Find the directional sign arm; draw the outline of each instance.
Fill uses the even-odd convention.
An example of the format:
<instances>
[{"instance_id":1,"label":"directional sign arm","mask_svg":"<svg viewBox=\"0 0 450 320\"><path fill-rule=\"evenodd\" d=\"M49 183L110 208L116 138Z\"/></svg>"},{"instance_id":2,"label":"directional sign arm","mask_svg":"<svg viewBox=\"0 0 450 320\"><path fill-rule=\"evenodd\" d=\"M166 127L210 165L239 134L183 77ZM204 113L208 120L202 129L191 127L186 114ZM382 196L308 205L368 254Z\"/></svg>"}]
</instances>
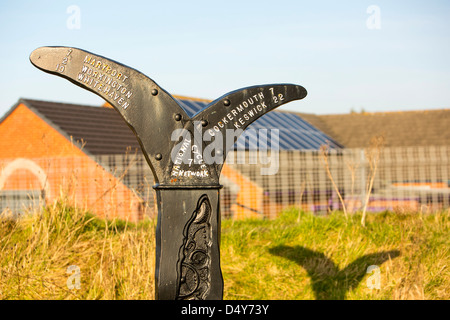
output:
<instances>
[{"instance_id":1,"label":"directional sign arm","mask_svg":"<svg viewBox=\"0 0 450 320\"><path fill-rule=\"evenodd\" d=\"M194 116L194 120L201 121L205 124L204 130L206 135L212 137L220 135L223 140L227 135L226 131L231 130L242 133L249 125L268 112L286 103L306 97L307 93L306 89L302 86L290 84L269 84L244 88L228 93L212 102L204 109ZM227 152L231 149L235 142L234 140L232 143L226 142L224 146L222 163L217 164L217 172L220 172L222 165L225 160ZM238 133L234 138L238 139Z\"/></svg>"},{"instance_id":2,"label":"directional sign arm","mask_svg":"<svg viewBox=\"0 0 450 320\"><path fill-rule=\"evenodd\" d=\"M245 130L246 127L266 113L286 103L306 97L307 93L306 89L299 85L287 84L270 84L258 86L248 87L230 92L212 102L204 109L195 115L193 119L200 120L210 120L208 124L223 124L225 128L241 129ZM249 112L253 110L253 113Z\"/></svg>"},{"instance_id":3,"label":"directional sign arm","mask_svg":"<svg viewBox=\"0 0 450 320\"><path fill-rule=\"evenodd\" d=\"M156 84L153 80L136 70L107 58L80 49L68 47L42 47L33 51L30 56L31 63L38 68L48 73L62 77L83 88L100 96L112 105L120 114L136 135L148 162L156 174L156 178L161 177L165 168L171 159L166 156L160 158L160 156L169 154L168 149L170 145L170 134L173 130L183 128L183 119L189 118L183 109L170 94Z\"/></svg>"},{"instance_id":4,"label":"directional sign arm","mask_svg":"<svg viewBox=\"0 0 450 320\"><path fill-rule=\"evenodd\" d=\"M42 47L33 51L30 57L32 64L44 71L64 78L79 86L100 96L107 101L117 110L134 133L154 174L158 215L156 233L155 291L157 299L223 299L223 279L220 267L220 191L219 177L226 154L242 131L263 115L287 102L304 98L307 93L303 87L290 84L275 84L249 87L231 92L214 101L191 118L171 95L160 87L151 79L136 70L104 57L80 49L65 47ZM219 136L227 138L227 130L237 131L231 142L214 149ZM215 162L207 153L211 150L222 156L222 161Z\"/></svg>"}]
</instances>

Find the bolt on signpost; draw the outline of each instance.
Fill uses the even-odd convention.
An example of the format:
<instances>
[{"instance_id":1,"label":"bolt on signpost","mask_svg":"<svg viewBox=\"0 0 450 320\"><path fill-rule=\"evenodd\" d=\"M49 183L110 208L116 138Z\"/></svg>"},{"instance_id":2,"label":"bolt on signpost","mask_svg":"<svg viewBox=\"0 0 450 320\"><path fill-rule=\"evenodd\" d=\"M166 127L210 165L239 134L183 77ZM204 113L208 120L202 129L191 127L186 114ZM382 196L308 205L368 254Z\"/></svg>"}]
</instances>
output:
<instances>
[{"instance_id":1,"label":"bolt on signpost","mask_svg":"<svg viewBox=\"0 0 450 320\"><path fill-rule=\"evenodd\" d=\"M290 84L274 84L248 87L225 94L191 117L186 112L174 98L151 79L136 70L104 57L80 49L67 47L42 47L33 51L30 56L31 63L41 70L67 79L75 84L100 96L112 105L135 134L144 155L154 175L158 210L156 237L155 293L157 299L171 300L178 299L218 300L223 298L223 281L220 265L219 241L220 237L219 178L226 155L236 141L203 153L214 140L225 136L226 130L243 130L264 114L287 102L304 98L308 94L302 86ZM182 141L172 141L171 136L177 131ZM204 134L197 134L203 130Z\"/></svg>"}]
</instances>

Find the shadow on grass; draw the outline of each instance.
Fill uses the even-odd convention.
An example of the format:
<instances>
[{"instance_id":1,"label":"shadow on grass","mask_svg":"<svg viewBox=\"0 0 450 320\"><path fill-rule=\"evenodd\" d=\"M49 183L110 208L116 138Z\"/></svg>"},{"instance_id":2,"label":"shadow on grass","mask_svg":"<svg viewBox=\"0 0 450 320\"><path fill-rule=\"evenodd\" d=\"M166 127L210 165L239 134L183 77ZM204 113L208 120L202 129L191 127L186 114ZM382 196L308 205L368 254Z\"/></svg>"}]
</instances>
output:
<instances>
[{"instance_id":1,"label":"shadow on grass","mask_svg":"<svg viewBox=\"0 0 450 320\"><path fill-rule=\"evenodd\" d=\"M317 300L345 300L348 291L357 287L366 274L368 267L372 265L379 266L386 261L400 255L399 251L395 250L365 255L357 259L341 270L334 264L334 262L321 252L317 252L301 246L294 247L281 245L268 249L271 254L285 258L295 262L306 270L310 278L313 291Z\"/></svg>"}]
</instances>

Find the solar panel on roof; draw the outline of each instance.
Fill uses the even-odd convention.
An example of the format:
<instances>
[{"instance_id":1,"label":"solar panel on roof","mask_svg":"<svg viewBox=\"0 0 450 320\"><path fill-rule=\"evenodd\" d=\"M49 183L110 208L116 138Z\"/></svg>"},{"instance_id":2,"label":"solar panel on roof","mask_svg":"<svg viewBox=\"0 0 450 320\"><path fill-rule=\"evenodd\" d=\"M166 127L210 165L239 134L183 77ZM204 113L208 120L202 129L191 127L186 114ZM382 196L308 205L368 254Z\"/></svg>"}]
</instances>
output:
<instances>
[{"instance_id":1,"label":"solar panel on roof","mask_svg":"<svg viewBox=\"0 0 450 320\"><path fill-rule=\"evenodd\" d=\"M205 108L208 104L209 103L203 102L199 102L191 100L180 99L176 99L180 104L181 106L190 117L191 117L196 113Z\"/></svg>"},{"instance_id":2,"label":"solar panel on roof","mask_svg":"<svg viewBox=\"0 0 450 320\"><path fill-rule=\"evenodd\" d=\"M237 141L234 147L239 150L254 150L258 148L275 148L277 143L280 150L318 150L323 145L328 145L332 148L342 148L342 146L331 138L304 120L298 114L276 111L276 110L262 116L254 122L245 130L245 134L241 135ZM205 102L181 99L177 99L188 115L191 116L205 108L209 104ZM264 132L258 136L259 129L268 129L267 136L267 140L264 139ZM274 129L278 130L278 140L273 140L277 136L269 129Z\"/></svg>"},{"instance_id":3,"label":"solar panel on roof","mask_svg":"<svg viewBox=\"0 0 450 320\"><path fill-rule=\"evenodd\" d=\"M117 140L117 136L128 137L124 143L136 145L136 140L127 127L122 125L122 120L112 109L76 105L76 108L72 105L26 100L32 105L69 134L75 137L84 138L89 135L89 142L85 147L93 153L111 152L119 147L124 148ZM240 136L235 145L235 149L254 150L260 148L278 148L282 150L318 150L320 146L326 144L333 148L342 148L341 145L296 114L275 110L264 115L251 124L246 130L244 135ZM180 104L190 117L203 109L209 104L207 102L184 99L177 99ZM108 124L105 128L98 124L97 118L108 116ZM114 122L114 134L108 132ZM70 118L66 115L70 113Z\"/></svg>"}]
</instances>

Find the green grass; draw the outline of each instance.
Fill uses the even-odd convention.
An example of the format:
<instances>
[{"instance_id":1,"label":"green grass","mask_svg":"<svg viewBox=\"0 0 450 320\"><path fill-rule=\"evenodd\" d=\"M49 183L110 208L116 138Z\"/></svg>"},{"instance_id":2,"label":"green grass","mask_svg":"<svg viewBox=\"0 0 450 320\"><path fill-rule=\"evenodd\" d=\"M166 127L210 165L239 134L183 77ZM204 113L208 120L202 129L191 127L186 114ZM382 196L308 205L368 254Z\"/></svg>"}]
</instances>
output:
<instances>
[{"instance_id":1,"label":"green grass","mask_svg":"<svg viewBox=\"0 0 450 320\"><path fill-rule=\"evenodd\" d=\"M153 280L154 274L154 220L136 224L118 220L109 221L97 218L88 212L69 206L63 200L45 208L41 214L26 214L18 220L12 220L7 217L0 218L0 299L152 299L154 288ZM81 272L81 289L68 290L67 281L72 274L67 272L67 268L72 265L78 266Z\"/></svg>"},{"instance_id":2,"label":"green grass","mask_svg":"<svg viewBox=\"0 0 450 320\"><path fill-rule=\"evenodd\" d=\"M386 212L367 215L366 228L360 225L360 215L354 214L347 222L342 213L337 212L328 216L314 216L292 208L283 212L278 219L270 220L222 220L221 261L225 287L223 299L446 299L450 299L449 211L432 214ZM97 218L91 214L72 207L61 201L47 207L41 214L27 214L15 222L5 217L0 219L0 299L154 299L154 267L155 221L151 220L136 224L118 220L110 221ZM81 289L69 290L66 283L71 274L66 273L69 265L77 265L81 271ZM372 265L379 266L380 289L369 289L366 282L376 274L367 274L367 268Z\"/></svg>"},{"instance_id":3,"label":"green grass","mask_svg":"<svg viewBox=\"0 0 450 320\"><path fill-rule=\"evenodd\" d=\"M342 213L335 213L328 216L314 216L292 208L273 221L265 220L223 221L221 255L225 284L225 299L232 299L446 299L450 298L449 212L424 215L416 213L398 213L386 212L368 215L365 229L360 224L360 214L352 215L347 222ZM380 289L368 289L367 281L374 273L367 274L367 268L372 265L378 266L380 271Z\"/></svg>"}]
</instances>

